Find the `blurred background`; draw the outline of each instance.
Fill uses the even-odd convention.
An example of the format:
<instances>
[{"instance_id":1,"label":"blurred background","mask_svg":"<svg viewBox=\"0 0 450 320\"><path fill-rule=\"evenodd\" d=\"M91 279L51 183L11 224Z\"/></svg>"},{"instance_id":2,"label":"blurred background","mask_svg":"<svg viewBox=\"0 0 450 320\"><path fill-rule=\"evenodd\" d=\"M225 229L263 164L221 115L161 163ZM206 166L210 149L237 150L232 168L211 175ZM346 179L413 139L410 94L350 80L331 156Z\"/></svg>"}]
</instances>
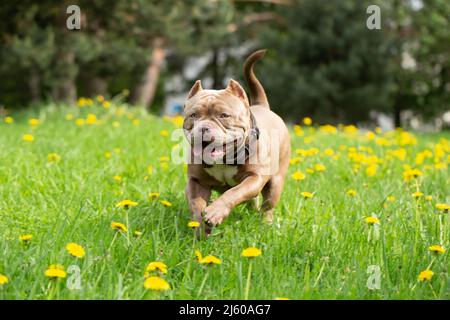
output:
<instances>
[{"instance_id":1,"label":"blurred background","mask_svg":"<svg viewBox=\"0 0 450 320\"><path fill-rule=\"evenodd\" d=\"M403 127L425 130L439 130L450 127L450 0L392 0L388 1L342 0L129 0L12 1L5 0L0 5L0 113L28 107L39 108L49 102L74 103L81 97L103 96L108 98L125 97L127 103L154 113L172 115L180 112L187 92L196 79L202 79L205 88L222 89L231 77L242 82L242 62L254 49L269 48L266 58L256 66L256 72L266 89L273 109L291 123L298 123L304 116L309 116L319 123L355 123L362 126ZM81 8L81 30L71 30L66 28L67 7L74 4ZM381 30L369 30L366 25L368 5L377 4L381 9Z\"/></svg>"}]
</instances>

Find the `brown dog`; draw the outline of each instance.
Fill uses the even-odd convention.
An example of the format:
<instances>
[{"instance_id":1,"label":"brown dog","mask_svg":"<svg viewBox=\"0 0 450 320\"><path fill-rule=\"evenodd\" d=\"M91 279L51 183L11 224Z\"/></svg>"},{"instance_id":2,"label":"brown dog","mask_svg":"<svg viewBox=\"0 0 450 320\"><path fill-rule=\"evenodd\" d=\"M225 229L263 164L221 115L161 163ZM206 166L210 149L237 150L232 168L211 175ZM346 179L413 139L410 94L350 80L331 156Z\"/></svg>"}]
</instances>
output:
<instances>
[{"instance_id":1,"label":"brown dog","mask_svg":"<svg viewBox=\"0 0 450 320\"><path fill-rule=\"evenodd\" d=\"M251 105L242 86L234 80L230 80L225 90L204 90L199 79L195 83L188 95L184 110L185 117L183 127L187 138L191 146L191 157L198 161L188 163L188 179L186 194L194 221L202 222L202 214L209 225L221 224L234 207L243 202L255 199L262 193L263 203L261 208L265 215L266 221L270 223L273 219L273 209L280 198L289 164L290 148L290 139L288 130L282 119L270 110L265 91L253 72L253 64L264 56L266 50L260 50L249 56L244 64L244 75L249 87ZM211 190L217 190L223 194L210 204Z\"/></svg>"}]
</instances>

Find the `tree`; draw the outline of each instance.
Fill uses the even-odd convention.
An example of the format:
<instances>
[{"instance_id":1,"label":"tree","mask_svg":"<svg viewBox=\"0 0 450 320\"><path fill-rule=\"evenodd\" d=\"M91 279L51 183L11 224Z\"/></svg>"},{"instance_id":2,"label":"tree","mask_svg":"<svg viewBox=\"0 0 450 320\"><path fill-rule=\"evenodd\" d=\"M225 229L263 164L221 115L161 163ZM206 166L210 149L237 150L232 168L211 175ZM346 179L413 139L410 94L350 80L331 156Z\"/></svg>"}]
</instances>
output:
<instances>
[{"instance_id":1,"label":"tree","mask_svg":"<svg viewBox=\"0 0 450 320\"><path fill-rule=\"evenodd\" d=\"M418 35L418 43L414 48L413 55L416 61L416 68L417 76L413 86L414 93L416 97L416 104L412 110L428 118L441 114L450 109L450 19L450 2L443 0L437 0L435 1L424 1L423 6L415 12L413 21L414 27L417 31Z\"/></svg>"},{"instance_id":2,"label":"tree","mask_svg":"<svg viewBox=\"0 0 450 320\"><path fill-rule=\"evenodd\" d=\"M261 34L260 38L263 47L269 48L268 57L262 62L258 72L269 94L271 105L277 112L296 121L303 116L312 116L320 121L339 122L349 121L353 122L368 119L370 110L385 110L389 108L389 101L392 83L386 61L390 60L389 45L380 30L369 30L366 26L366 8L374 1L330 1L305 0L293 2L291 6L279 8L279 12L286 21L286 28L272 28Z\"/></svg>"}]
</instances>

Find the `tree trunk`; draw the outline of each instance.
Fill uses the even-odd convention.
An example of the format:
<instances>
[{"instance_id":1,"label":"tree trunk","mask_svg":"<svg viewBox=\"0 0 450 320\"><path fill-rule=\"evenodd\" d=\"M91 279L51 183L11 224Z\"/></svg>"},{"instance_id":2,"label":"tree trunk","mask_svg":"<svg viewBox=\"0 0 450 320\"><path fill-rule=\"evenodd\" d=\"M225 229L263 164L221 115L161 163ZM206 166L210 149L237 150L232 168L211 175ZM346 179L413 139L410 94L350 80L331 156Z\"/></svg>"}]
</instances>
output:
<instances>
[{"instance_id":1,"label":"tree trunk","mask_svg":"<svg viewBox=\"0 0 450 320\"><path fill-rule=\"evenodd\" d=\"M395 128L400 128L402 127L401 118L401 110L402 110L397 103L394 107L393 111L394 115L394 124Z\"/></svg>"},{"instance_id":2,"label":"tree trunk","mask_svg":"<svg viewBox=\"0 0 450 320\"><path fill-rule=\"evenodd\" d=\"M97 76L94 76L88 80L87 89L87 96L95 96L100 95L104 96L107 94L107 90L108 84L106 80Z\"/></svg>"},{"instance_id":3,"label":"tree trunk","mask_svg":"<svg viewBox=\"0 0 450 320\"><path fill-rule=\"evenodd\" d=\"M148 109L150 109L155 95L159 77L160 72L165 58L166 52L165 48L163 46L163 40L160 38L156 38L153 42L152 48L153 48L151 59L146 71L143 82L137 91L137 97L136 101L139 105L143 106Z\"/></svg>"},{"instance_id":4,"label":"tree trunk","mask_svg":"<svg viewBox=\"0 0 450 320\"><path fill-rule=\"evenodd\" d=\"M68 51L61 50L58 55L58 59L57 68L59 69L57 78L58 82L53 86L52 95L54 100L63 102L68 103L74 103L77 98L77 93L75 80L76 76L75 53Z\"/></svg>"},{"instance_id":5,"label":"tree trunk","mask_svg":"<svg viewBox=\"0 0 450 320\"><path fill-rule=\"evenodd\" d=\"M37 70L33 68L30 75L29 82L29 86L31 101L33 104L39 102L41 98L41 90L40 85L41 81L40 76Z\"/></svg>"},{"instance_id":6,"label":"tree trunk","mask_svg":"<svg viewBox=\"0 0 450 320\"><path fill-rule=\"evenodd\" d=\"M211 63L213 82L213 89L217 90L222 88L222 79L220 69L219 61L219 57L220 49L216 48L213 49L213 54Z\"/></svg>"}]
</instances>

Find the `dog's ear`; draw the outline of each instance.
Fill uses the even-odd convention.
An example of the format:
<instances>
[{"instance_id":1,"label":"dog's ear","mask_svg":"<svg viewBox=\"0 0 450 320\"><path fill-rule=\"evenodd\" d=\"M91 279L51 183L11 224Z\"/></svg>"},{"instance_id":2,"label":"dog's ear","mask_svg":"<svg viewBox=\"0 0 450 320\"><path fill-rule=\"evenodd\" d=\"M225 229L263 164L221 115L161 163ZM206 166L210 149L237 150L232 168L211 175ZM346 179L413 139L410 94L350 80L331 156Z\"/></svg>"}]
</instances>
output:
<instances>
[{"instance_id":1,"label":"dog's ear","mask_svg":"<svg viewBox=\"0 0 450 320\"><path fill-rule=\"evenodd\" d=\"M193 86L190 90L188 95L188 99L189 99L197 94L198 92L203 90L201 83L201 80L197 80Z\"/></svg>"},{"instance_id":2,"label":"dog's ear","mask_svg":"<svg viewBox=\"0 0 450 320\"><path fill-rule=\"evenodd\" d=\"M236 81L232 79L230 79L227 86L225 90L229 92L237 97L243 101L246 106L249 106L249 101L245 91L241 85Z\"/></svg>"}]
</instances>

